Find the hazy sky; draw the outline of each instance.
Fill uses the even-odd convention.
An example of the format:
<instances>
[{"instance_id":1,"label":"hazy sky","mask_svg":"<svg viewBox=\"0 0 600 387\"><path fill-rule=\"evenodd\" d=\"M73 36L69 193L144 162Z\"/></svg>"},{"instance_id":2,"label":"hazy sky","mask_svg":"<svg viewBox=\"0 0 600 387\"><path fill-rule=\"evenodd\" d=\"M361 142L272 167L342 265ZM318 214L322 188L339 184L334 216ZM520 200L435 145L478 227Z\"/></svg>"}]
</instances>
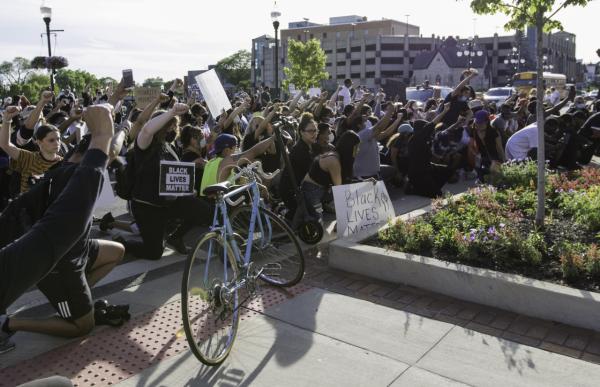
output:
<instances>
[{"instance_id":1,"label":"hazy sky","mask_svg":"<svg viewBox=\"0 0 600 387\"><path fill-rule=\"evenodd\" d=\"M250 49L252 38L265 34L273 34L270 16L273 0L236 1L130 0L55 0L45 2L53 8L52 28L66 30L58 34L56 44L52 37L53 53L69 58L71 69L84 69L100 76L111 76L118 79L123 68L132 68L135 80L140 82L149 77L160 76L166 79L183 76L188 70L201 69L240 49ZM409 13L409 23L420 26L423 36L440 35L472 36L475 22L476 33L481 36L491 35L496 31L500 34L513 34L503 30L506 16L476 16L470 9L468 0L365 1L351 0L280 0L277 5L282 14L282 28L287 28L287 23L307 18L318 23L327 23L330 16L357 15L366 16L371 20L387 18L405 21ZM47 54L46 40L39 37L46 30L39 11L41 0L2 1L0 44L0 61L10 60L16 56L31 57ZM594 0L585 9L575 7L561 11L559 17L566 30L577 35L577 57L588 61L598 61L595 51L600 47L592 21L600 15L600 1Z\"/></svg>"}]
</instances>

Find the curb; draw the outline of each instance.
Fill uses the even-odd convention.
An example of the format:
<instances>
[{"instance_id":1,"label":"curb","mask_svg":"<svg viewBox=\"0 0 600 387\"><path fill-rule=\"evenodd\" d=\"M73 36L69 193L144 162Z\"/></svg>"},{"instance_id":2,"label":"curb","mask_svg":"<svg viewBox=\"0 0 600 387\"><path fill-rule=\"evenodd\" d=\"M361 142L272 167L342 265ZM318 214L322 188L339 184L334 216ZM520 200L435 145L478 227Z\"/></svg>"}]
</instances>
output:
<instances>
[{"instance_id":1,"label":"curb","mask_svg":"<svg viewBox=\"0 0 600 387\"><path fill-rule=\"evenodd\" d=\"M567 287L516 275L451 263L424 256L403 253L360 243L377 233L373 232L368 235L362 234L360 239L348 240L336 239L329 244L329 265L334 268L394 283L409 285L468 301L490 306L530 316L584 328L600 331L600 294ZM428 206L399 217L405 219L421 215L428 211Z\"/></svg>"}]
</instances>

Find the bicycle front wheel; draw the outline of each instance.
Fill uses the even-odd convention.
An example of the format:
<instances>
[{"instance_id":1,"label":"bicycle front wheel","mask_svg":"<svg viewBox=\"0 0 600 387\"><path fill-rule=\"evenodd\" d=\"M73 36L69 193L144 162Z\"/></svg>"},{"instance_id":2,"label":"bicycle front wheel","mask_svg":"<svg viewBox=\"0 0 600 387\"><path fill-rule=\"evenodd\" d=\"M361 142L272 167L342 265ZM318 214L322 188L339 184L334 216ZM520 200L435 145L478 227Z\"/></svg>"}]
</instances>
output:
<instances>
[{"instance_id":1,"label":"bicycle front wheel","mask_svg":"<svg viewBox=\"0 0 600 387\"><path fill-rule=\"evenodd\" d=\"M258 211L252 240L251 259L257 269L262 270L260 277L265 282L276 286L287 287L297 284L302 278L304 274L304 257L299 243L289 226L274 213L264 208L260 207ZM240 246L240 254L245 255L249 234L249 229L253 206L245 205L235 208L230 215L230 220L234 233L239 234L242 245Z\"/></svg>"},{"instance_id":2,"label":"bicycle front wheel","mask_svg":"<svg viewBox=\"0 0 600 387\"><path fill-rule=\"evenodd\" d=\"M187 340L191 350L198 359L204 364L214 366L223 362L229 354L236 336L240 312L238 294L237 290L232 290L239 276L239 271L235 257L229 245L216 233L207 233L197 244L187 258L182 280L182 319Z\"/></svg>"}]
</instances>

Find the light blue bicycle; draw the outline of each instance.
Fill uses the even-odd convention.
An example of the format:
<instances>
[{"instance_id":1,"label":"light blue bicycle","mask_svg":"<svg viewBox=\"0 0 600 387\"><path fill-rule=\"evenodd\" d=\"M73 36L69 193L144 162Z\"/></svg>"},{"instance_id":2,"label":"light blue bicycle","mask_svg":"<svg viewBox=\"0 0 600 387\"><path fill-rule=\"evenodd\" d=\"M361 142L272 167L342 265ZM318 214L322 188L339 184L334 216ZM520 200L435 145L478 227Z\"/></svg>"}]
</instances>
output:
<instances>
[{"instance_id":1,"label":"light blue bicycle","mask_svg":"<svg viewBox=\"0 0 600 387\"><path fill-rule=\"evenodd\" d=\"M261 282L276 286L286 287L295 285L302 279L304 272L304 257L298 241L290 227L274 213L266 209L260 195L259 184L260 174L264 177L258 161L239 169L233 180L245 179L246 183L236 188L225 182L205 188L204 195L216 197L215 213L211 228L199 241L187 259L182 280L182 317L186 338L193 353L202 363L213 366L222 363L229 354L236 336L241 309L245 302L256 296ZM229 206L234 207L229 216Z\"/></svg>"}]
</instances>

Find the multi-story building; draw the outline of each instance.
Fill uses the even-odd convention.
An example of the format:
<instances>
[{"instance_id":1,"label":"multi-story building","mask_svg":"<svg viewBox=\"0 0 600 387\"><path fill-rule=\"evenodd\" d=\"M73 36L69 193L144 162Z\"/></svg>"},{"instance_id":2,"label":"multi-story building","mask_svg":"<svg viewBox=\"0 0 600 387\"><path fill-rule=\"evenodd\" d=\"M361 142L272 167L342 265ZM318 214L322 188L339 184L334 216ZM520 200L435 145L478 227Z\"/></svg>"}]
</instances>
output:
<instances>
[{"instance_id":1,"label":"multi-story building","mask_svg":"<svg viewBox=\"0 0 600 387\"><path fill-rule=\"evenodd\" d=\"M448 38L439 36L423 37L418 26L390 19L370 20L359 16L331 17L329 23L322 25L305 21L289 23L288 28L281 31L281 41L279 45L279 80L284 79L283 69L287 64L287 46L290 39L303 41L318 39L327 56L326 69L331 78L323 84L332 88L334 83L340 83L346 78L373 89L383 86L390 80L408 85L420 83L416 76L425 70L422 57L437 51ZM518 32L514 35L466 38L453 37L459 48L467 47L482 52L483 58L475 60L483 73L478 88L507 85L515 72L535 69L536 64L535 47L535 29L528 29L526 34ZM547 55L546 64L554 66L552 71L566 74L569 81L576 78L575 51L575 35L565 32L544 35L544 44ZM252 84L256 87L263 84L274 87L274 38L263 36L252 40ZM453 60L446 56L449 74L440 75L442 83L452 86L459 81L453 73L454 65L462 64L465 59ZM417 57L420 57L417 68L413 66ZM435 71L443 72L441 67Z\"/></svg>"}]
</instances>

